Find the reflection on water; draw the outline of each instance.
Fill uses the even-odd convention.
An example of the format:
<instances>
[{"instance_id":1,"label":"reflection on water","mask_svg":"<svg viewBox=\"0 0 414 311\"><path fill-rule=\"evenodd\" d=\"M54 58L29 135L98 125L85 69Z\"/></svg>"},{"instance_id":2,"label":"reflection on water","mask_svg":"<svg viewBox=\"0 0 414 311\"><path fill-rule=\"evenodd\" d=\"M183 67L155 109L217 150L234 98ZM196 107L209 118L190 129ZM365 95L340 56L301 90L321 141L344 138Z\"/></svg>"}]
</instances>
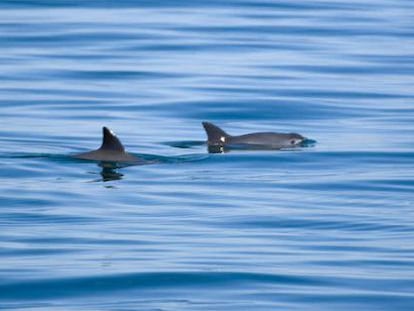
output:
<instances>
[{"instance_id":1,"label":"reflection on water","mask_svg":"<svg viewBox=\"0 0 414 311\"><path fill-rule=\"evenodd\" d=\"M303 149L303 148L314 147L316 143L316 140L306 139L298 145L289 147L282 147L282 148L269 145L251 144L239 144L217 145L207 145L207 149L209 153L226 153L232 151L272 151L299 151Z\"/></svg>"},{"instance_id":2,"label":"reflection on water","mask_svg":"<svg viewBox=\"0 0 414 311\"><path fill-rule=\"evenodd\" d=\"M207 145L207 149L209 153L227 153L233 151L276 151L274 152L283 151L299 151L306 147L313 147L317 141L311 141L314 143L301 143L300 145L289 147L285 147L283 148L266 145L252 144L237 144L221 145L223 146L217 145Z\"/></svg>"},{"instance_id":3,"label":"reflection on water","mask_svg":"<svg viewBox=\"0 0 414 311\"><path fill-rule=\"evenodd\" d=\"M119 163L113 162L100 162L96 165L102 169L98 172L93 172L91 173L96 175L98 174L102 177L97 179L92 180L92 182L104 182L115 181L123 179L124 175L124 174L120 173L119 170L129 165L120 165Z\"/></svg>"},{"instance_id":4,"label":"reflection on water","mask_svg":"<svg viewBox=\"0 0 414 311\"><path fill-rule=\"evenodd\" d=\"M197 148L204 145L206 146L209 153L226 153L232 151L247 151L252 150L259 151L257 150L270 151L293 150L297 150L301 148L305 148L314 147L318 141L311 139L305 139L298 145L294 147L282 148L273 147L268 145L250 144L234 144L222 146L214 145L209 145L204 141L187 141L165 142L164 144L175 148L186 149Z\"/></svg>"},{"instance_id":5,"label":"reflection on water","mask_svg":"<svg viewBox=\"0 0 414 311\"><path fill-rule=\"evenodd\" d=\"M122 179L124 175L119 172L118 172L116 168L106 167L102 167L102 169L100 173L102 177L102 181L104 182L120 180Z\"/></svg>"}]
</instances>

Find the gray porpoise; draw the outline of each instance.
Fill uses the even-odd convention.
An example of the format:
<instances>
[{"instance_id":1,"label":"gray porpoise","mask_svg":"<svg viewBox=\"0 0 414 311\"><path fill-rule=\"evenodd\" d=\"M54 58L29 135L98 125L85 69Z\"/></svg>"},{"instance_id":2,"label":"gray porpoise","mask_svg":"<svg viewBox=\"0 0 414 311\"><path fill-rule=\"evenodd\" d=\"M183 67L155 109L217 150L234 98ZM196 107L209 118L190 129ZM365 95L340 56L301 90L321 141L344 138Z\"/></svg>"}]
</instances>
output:
<instances>
[{"instance_id":1,"label":"gray porpoise","mask_svg":"<svg viewBox=\"0 0 414 311\"><path fill-rule=\"evenodd\" d=\"M214 124L207 122L202 122L204 128L207 134L208 138L207 142L209 146L215 146L222 147L232 145L243 145L247 147L260 148L259 147L276 149L294 147L299 146L306 138L296 133L282 133L266 132L252 133L243 135L235 136L230 135Z\"/></svg>"},{"instance_id":2,"label":"gray porpoise","mask_svg":"<svg viewBox=\"0 0 414 311\"><path fill-rule=\"evenodd\" d=\"M133 155L126 152L124 147L120 141L115 134L111 130L106 127L103 127L103 139L101 147L98 149L93 151L77 154L73 156L74 158L87 160L91 160L105 162L120 162L133 163L142 162L139 158Z\"/></svg>"}]
</instances>

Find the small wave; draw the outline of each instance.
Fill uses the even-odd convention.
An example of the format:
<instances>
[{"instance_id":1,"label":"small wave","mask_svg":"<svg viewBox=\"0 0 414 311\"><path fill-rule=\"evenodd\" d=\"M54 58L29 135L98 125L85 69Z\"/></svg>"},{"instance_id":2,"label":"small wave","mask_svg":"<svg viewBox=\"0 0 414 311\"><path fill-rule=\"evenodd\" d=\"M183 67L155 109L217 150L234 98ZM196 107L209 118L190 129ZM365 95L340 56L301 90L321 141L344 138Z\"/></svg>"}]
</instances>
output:
<instances>
[{"instance_id":1,"label":"small wave","mask_svg":"<svg viewBox=\"0 0 414 311\"><path fill-rule=\"evenodd\" d=\"M99 295L104 292L108 292L116 290L132 290L169 289L186 288L190 289L197 288L227 287L257 284L295 284L305 286L329 285L329 280L323 280L318 277L282 275L256 273L234 272L162 272L150 273L136 273L101 276L80 277L72 278L55 278L32 280L26 280L22 282L4 283L0 285L0 298L17 299L29 299L56 298L72 296L82 296Z\"/></svg>"},{"instance_id":2,"label":"small wave","mask_svg":"<svg viewBox=\"0 0 414 311\"><path fill-rule=\"evenodd\" d=\"M206 142L204 141L172 141L170 142L163 142L162 144L173 147L183 149L190 149L192 148L201 146L206 144Z\"/></svg>"}]
</instances>

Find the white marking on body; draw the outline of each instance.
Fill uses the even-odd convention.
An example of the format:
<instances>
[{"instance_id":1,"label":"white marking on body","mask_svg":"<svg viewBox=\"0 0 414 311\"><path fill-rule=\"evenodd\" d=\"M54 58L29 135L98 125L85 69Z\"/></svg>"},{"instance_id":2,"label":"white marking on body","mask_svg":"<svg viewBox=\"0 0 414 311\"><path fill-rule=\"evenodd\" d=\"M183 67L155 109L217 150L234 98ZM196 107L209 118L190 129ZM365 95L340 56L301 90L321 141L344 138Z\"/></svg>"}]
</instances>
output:
<instances>
[{"instance_id":1,"label":"white marking on body","mask_svg":"<svg viewBox=\"0 0 414 311\"><path fill-rule=\"evenodd\" d=\"M224 143L226 139L223 135L222 137L220 137L221 142L223 142Z\"/></svg>"}]
</instances>

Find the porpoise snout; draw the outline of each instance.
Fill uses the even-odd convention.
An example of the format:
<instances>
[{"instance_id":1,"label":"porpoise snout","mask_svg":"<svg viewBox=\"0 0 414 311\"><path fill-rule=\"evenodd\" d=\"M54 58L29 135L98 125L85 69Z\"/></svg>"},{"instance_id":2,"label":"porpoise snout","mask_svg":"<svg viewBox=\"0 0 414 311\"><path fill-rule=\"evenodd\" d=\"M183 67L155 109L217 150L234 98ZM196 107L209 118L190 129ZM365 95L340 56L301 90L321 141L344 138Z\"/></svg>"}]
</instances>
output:
<instances>
[{"instance_id":1,"label":"porpoise snout","mask_svg":"<svg viewBox=\"0 0 414 311\"><path fill-rule=\"evenodd\" d=\"M291 133L288 135L290 135L289 139L290 141L290 145L295 146L302 144L307 138L299 134L295 133Z\"/></svg>"}]
</instances>

